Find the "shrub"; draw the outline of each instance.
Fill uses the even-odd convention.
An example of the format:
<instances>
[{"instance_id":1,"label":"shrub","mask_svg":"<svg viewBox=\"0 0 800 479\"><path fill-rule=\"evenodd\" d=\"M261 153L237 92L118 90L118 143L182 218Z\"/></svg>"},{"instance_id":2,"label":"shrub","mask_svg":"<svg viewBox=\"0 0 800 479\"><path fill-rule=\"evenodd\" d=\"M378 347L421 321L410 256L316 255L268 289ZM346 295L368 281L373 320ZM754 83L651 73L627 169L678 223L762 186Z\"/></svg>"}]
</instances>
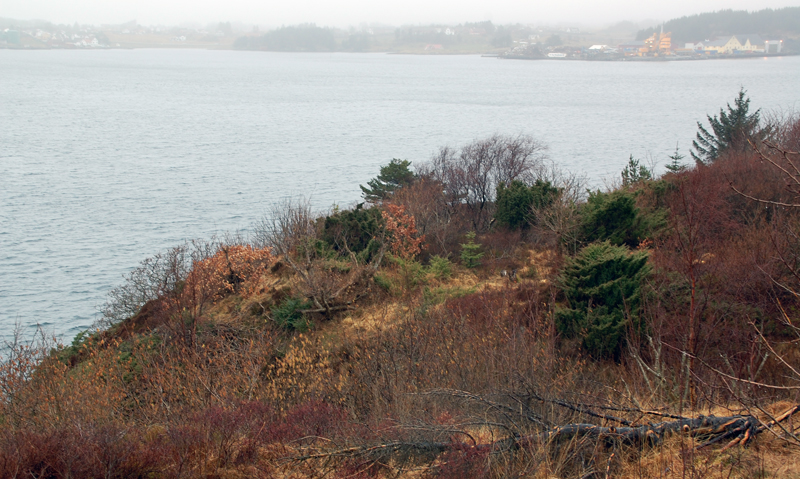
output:
<instances>
[{"instance_id":1,"label":"shrub","mask_svg":"<svg viewBox=\"0 0 800 479\"><path fill-rule=\"evenodd\" d=\"M385 275L381 273L377 273L373 276L373 280L379 287L388 292L390 292L392 288L392 284L390 279Z\"/></svg>"},{"instance_id":2,"label":"shrub","mask_svg":"<svg viewBox=\"0 0 800 479\"><path fill-rule=\"evenodd\" d=\"M368 263L372 257L380 248L380 244L375 238L382 235L385 224L381 210L377 208L364 208L359 205L356 209L338 212L325 218L321 239L337 252L345 254L349 251L358 255L360 260Z\"/></svg>"},{"instance_id":3,"label":"shrub","mask_svg":"<svg viewBox=\"0 0 800 479\"><path fill-rule=\"evenodd\" d=\"M435 306L441 304L450 299L458 298L475 293L475 287L451 286L453 287L441 286L443 287L429 288L425 288L423 294L423 307Z\"/></svg>"},{"instance_id":4,"label":"shrub","mask_svg":"<svg viewBox=\"0 0 800 479\"><path fill-rule=\"evenodd\" d=\"M466 234L467 242L461 244L462 251L460 256L463 263L467 268L475 268L480 265L480 259L484 256L484 252L480 252L481 245L475 242L476 232L470 232Z\"/></svg>"},{"instance_id":5,"label":"shrub","mask_svg":"<svg viewBox=\"0 0 800 479\"><path fill-rule=\"evenodd\" d=\"M420 165L419 172L442 185L446 200L453 209L457 209L472 224L472 228L482 232L486 230L492 217L497 185L501 183L509 183L515 180L531 181L540 175L546 155L546 146L527 135L511 136L495 135L488 138L475 141L458 149L449 147L442 147L427 164Z\"/></svg>"},{"instance_id":6,"label":"shrub","mask_svg":"<svg viewBox=\"0 0 800 479\"><path fill-rule=\"evenodd\" d=\"M310 321L302 311L311 307L311 303L307 301L297 298L286 298L282 303L272 309L272 320L280 327L291 330L305 331L309 329L311 325Z\"/></svg>"},{"instance_id":7,"label":"shrub","mask_svg":"<svg viewBox=\"0 0 800 479\"><path fill-rule=\"evenodd\" d=\"M569 303L568 307L557 309L555 318L558 329L565 337L580 337L585 349L596 357L612 357L618 359L625 341L625 334L628 327L640 327L639 312L642 280L651 272L646 251L630 252L626 247L613 245L607 241L590 245L582 249L576 257L567 260L558 280Z\"/></svg>"},{"instance_id":8,"label":"shrub","mask_svg":"<svg viewBox=\"0 0 800 479\"><path fill-rule=\"evenodd\" d=\"M452 275L452 263L449 259L436 255L432 255L429 260L428 273L435 279L442 280L450 278Z\"/></svg>"},{"instance_id":9,"label":"shrub","mask_svg":"<svg viewBox=\"0 0 800 479\"><path fill-rule=\"evenodd\" d=\"M548 181L537 180L533 185L529 186L520 181L514 180L510 184L502 183L498 184L496 195L496 209L495 218L498 224L505 226L513 230L518 229L527 229L532 223L532 208L540 209L549 206L561 192Z\"/></svg>"},{"instance_id":10,"label":"shrub","mask_svg":"<svg viewBox=\"0 0 800 479\"><path fill-rule=\"evenodd\" d=\"M642 182L652 180L652 171L645 166L640 164L640 160L635 158L630 154L629 162L621 173L623 187L630 187ZM678 154L676 150L676 155Z\"/></svg>"},{"instance_id":11,"label":"shrub","mask_svg":"<svg viewBox=\"0 0 800 479\"><path fill-rule=\"evenodd\" d=\"M637 247L640 241L648 237L652 237L663 222L663 218L658 215L644 215L636 205L637 192L619 190L610 193L606 193L598 191L590 192L587 202L580 211L581 219L581 227L580 236L585 243L607 241L615 245L625 245L633 248Z\"/></svg>"},{"instance_id":12,"label":"shrub","mask_svg":"<svg viewBox=\"0 0 800 479\"><path fill-rule=\"evenodd\" d=\"M391 262L395 264L405 290L408 291L417 286L425 283L426 279L425 269L421 264L413 259L396 256L392 255L388 255Z\"/></svg>"},{"instance_id":13,"label":"shrub","mask_svg":"<svg viewBox=\"0 0 800 479\"><path fill-rule=\"evenodd\" d=\"M421 252L421 248L424 241L424 236L419 236L416 226L415 218L405 213L405 206L401 205L387 204L386 210L382 212L382 217L385 223L386 231L391 253L396 256L406 259L412 259Z\"/></svg>"}]
</instances>

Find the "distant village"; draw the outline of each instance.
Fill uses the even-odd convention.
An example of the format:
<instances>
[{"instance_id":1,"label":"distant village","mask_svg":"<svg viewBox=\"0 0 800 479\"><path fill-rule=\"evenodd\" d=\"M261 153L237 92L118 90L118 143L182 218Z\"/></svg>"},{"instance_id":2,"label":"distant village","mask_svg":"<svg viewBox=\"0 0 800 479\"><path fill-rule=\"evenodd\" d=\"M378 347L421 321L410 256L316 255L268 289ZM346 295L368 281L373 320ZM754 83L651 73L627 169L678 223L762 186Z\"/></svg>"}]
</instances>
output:
<instances>
[{"instance_id":1,"label":"distant village","mask_svg":"<svg viewBox=\"0 0 800 479\"><path fill-rule=\"evenodd\" d=\"M672 42L670 32L655 33L644 41L632 41L612 47L605 45L593 45L588 48L589 52L620 57L691 57L698 58L718 56L779 54L783 53L783 40L777 39L766 39L757 34L739 34L720 37L714 39L678 45Z\"/></svg>"},{"instance_id":2,"label":"distant village","mask_svg":"<svg viewBox=\"0 0 800 479\"><path fill-rule=\"evenodd\" d=\"M12 27L0 28L0 48L45 49L97 49L151 47L179 47L184 46L206 48L217 46L230 46L235 38L231 23L221 23L204 28L158 27L147 27L130 22L122 25L104 25L99 27L88 25L62 25L44 24L26 28L16 28Z\"/></svg>"},{"instance_id":3,"label":"distant village","mask_svg":"<svg viewBox=\"0 0 800 479\"><path fill-rule=\"evenodd\" d=\"M559 59L610 60L669 60L723 58L785 54L783 39L765 38L757 34L742 34L728 35L702 41L680 44L673 42L671 32L656 32L644 41L629 41L615 45L600 44L578 47L559 45L545 45L535 42L516 41L513 47L499 56L509 58L536 59L540 58Z\"/></svg>"},{"instance_id":4,"label":"distant village","mask_svg":"<svg viewBox=\"0 0 800 479\"><path fill-rule=\"evenodd\" d=\"M783 39L751 34L734 34L688 43L677 43L670 32L659 31L642 41L622 41L615 44L593 43L598 40L633 36L630 31L625 35L583 31L576 27L548 28L518 25L510 26L496 26L489 22L453 26L365 27L347 30L333 30L342 51L392 51L404 53L438 54L445 53L479 53L511 59L648 60L670 60L738 57L760 55L787 54ZM201 28L146 27L130 22L122 25L91 26L42 24L25 28L13 27L0 28L0 48L41 49L90 49L164 47L236 49L237 39L255 38L262 34L257 27L232 26L228 21ZM361 45L361 49L346 49L345 45Z\"/></svg>"}]
</instances>

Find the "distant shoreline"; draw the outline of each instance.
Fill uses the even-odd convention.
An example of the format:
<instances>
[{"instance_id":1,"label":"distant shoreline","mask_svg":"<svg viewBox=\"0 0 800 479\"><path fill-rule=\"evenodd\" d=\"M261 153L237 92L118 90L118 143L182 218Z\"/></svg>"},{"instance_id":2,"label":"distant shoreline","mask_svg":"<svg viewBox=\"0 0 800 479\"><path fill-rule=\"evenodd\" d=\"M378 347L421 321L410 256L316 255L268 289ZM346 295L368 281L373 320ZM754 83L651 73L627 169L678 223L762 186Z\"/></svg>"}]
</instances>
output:
<instances>
[{"instance_id":1,"label":"distant shoreline","mask_svg":"<svg viewBox=\"0 0 800 479\"><path fill-rule=\"evenodd\" d=\"M515 60L536 61L540 60L555 61L617 62L661 62L750 59L799 56L800 53L788 52L765 54L747 54L696 56L682 56L674 55L658 57L640 57L636 56L605 58L595 58L580 56L558 58L540 57L532 57L505 55L501 53L476 52L449 52L445 51L425 52L403 51L363 51L359 52L339 51L291 51L240 49L231 48L227 45L210 45L142 44L138 46L122 46L85 48L35 47L0 45L0 50L50 51L54 50L87 51L128 50L155 49L231 51L248 52L295 53L301 54L312 53L382 54L393 55L438 56L462 56L477 55L487 58L495 58L503 60Z\"/></svg>"}]
</instances>

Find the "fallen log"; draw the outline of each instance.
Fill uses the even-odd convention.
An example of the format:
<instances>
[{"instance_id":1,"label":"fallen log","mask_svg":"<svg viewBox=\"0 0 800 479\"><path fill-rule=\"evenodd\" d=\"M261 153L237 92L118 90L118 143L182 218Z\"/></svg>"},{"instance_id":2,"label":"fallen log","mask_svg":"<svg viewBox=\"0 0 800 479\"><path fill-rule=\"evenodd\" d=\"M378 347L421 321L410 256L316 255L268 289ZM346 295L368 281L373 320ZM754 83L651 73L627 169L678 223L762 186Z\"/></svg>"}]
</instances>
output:
<instances>
[{"instance_id":1,"label":"fallen log","mask_svg":"<svg viewBox=\"0 0 800 479\"><path fill-rule=\"evenodd\" d=\"M551 430L523 438L518 443L522 446L529 442L550 443L578 437L592 437L610 443L619 443L628 445L649 446L654 446L662 442L665 437L672 433L680 433L699 438L705 441L700 447L704 447L728 438L747 438L743 444L749 442L758 432L759 420L752 416L732 416L728 417L700 416L701 417L637 426L611 427L604 427L592 424L572 424L555 427Z\"/></svg>"},{"instance_id":2,"label":"fallen log","mask_svg":"<svg viewBox=\"0 0 800 479\"><path fill-rule=\"evenodd\" d=\"M651 447L660 443L670 434L682 434L697 438L703 442L696 446L697 450L728 440L722 451L736 445L746 446L759 434L800 411L800 405L796 405L768 423L763 423L753 415L743 415L719 417L715 416L702 416L639 426L607 427L585 423L579 423L556 426L546 431L528 435L513 435L490 443L478 444L455 441L442 442L430 441L411 442L407 441L397 441L329 451L319 450L284 459L291 462L300 462L314 459L356 457L385 460L395 452L407 455L434 456L450 451L482 451L497 454L516 449L552 445L578 439L592 438L608 447L621 444L642 447Z\"/></svg>"}]
</instances>

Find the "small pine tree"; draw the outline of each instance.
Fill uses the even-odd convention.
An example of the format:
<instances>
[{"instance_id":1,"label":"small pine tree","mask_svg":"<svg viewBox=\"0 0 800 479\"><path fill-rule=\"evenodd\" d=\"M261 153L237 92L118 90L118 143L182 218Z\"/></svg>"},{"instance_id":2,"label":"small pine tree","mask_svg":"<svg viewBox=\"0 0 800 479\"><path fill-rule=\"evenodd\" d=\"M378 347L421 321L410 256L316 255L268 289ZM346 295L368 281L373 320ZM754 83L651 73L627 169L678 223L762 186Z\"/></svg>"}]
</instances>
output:
<instances>
[{"instance_id":1,"label":"small pine tree","mask_svg":"<svg viewBox=\"0 0 800 479\"><path fill-rule=\"evenodd\" d=\"M462 249L460 256L463 263L467 268L475 268L480 265L480 259L484 256L484 252L480 252L481 245L475 242L476 232L470 232L466 234L467 242L460 245Z\"/></svg>"},{"instance_id":2,"label":"small pine tree","mask_svg":"<svg viewBox=\"0 0 800 479\"><path fill-rule=\"evenodd\" d=\"M640 160L636 159L630 154L629 162L627 166L623 169L621 173L623 185L625 188L641 182L651 180L652 178L652 171L645 166L640 164Z\"/></svg>"},{"instance_id":3,"label":"small pine tree","mask_svg":"<svg viewBox=\"0 0 800 479\"><path fill-rule=\"evenodd\" d=\"M680 154L677 144L675 151L672 155L668 156L672 161L664 167L668 170L673 173L679 173L685 170L687 166L681 162L686 157Z\"/></svg>"}]
</instances>

